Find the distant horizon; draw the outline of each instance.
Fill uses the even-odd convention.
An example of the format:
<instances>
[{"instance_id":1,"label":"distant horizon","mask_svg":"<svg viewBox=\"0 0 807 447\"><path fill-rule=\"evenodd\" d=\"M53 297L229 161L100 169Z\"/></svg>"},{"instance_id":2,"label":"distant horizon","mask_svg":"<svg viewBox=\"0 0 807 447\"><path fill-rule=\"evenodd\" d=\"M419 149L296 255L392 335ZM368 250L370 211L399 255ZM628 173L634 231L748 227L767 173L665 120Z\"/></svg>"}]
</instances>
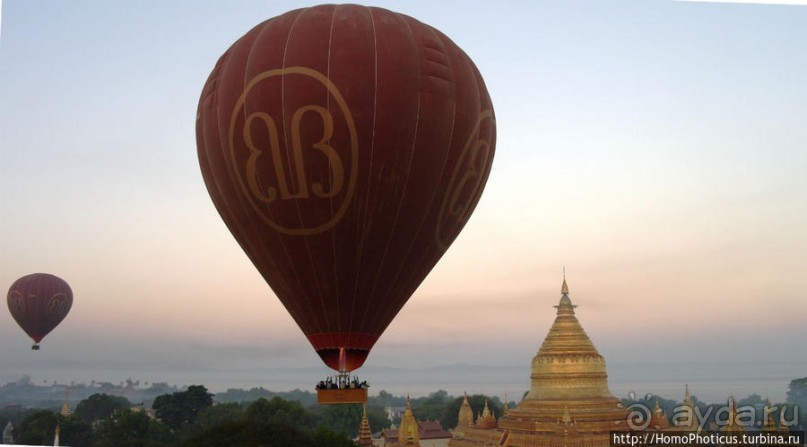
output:
<instances>
[{"instance_id":1,"label":"distant horizon","mask_svg":"<svg viewBox=\"0 0 807 447\"><path fill-rule=\"evenodd\" d=\"M617 370L616 375L609 370L609 388L614 396L621 399L633 395L639 398L651 394L682 402L685 384L690 392L702 402L709 404L725 403L730 396L740 399L756 394L775 403L785 403L789 381L807 376L807 374L790 376L783 372L766 378L771 369L780 369L783 365L752 364L748 362L720 362L716 364L616 364L609 367ZM409 395L419 398L443 389L454 397L464 393L489 395L518 402L529 387L529 366L519 365L495 366L456 364L427 368L403 368L376 366L356 371L357 376L370 382L370 395L376 395L383 390L394 395ZM105 382L119 385L129 379L140 382L136 389L146 389L150 384L161 383L182 388L192 385L203 385L216 394L232 389L264 388L269 391L282 392L297 390L315 392L314 384L328 375L328 371L320 367L272 368L263 372L273 378L261 383L254 379L261 371L238 371L242 375L251 377L255 381L229 382L215 381L215 375L208 375L211 381L199 380L191 382L182 379L180 374L167 374L161 378L146 379L136 375L84 380L73 378L65 380L50 376L25 373L15 376L5 373L0 374L0 384L15 382L28 375L32 384L39 386L67 386L72 383L88 386L94 380L96 385ZM693 369L705 365L711 370L689 380L678 380L674 370ZM807 360L790 364L792 372L807 371ZM722 375L721 371L741 369L745 372L734 377ZM457 377L461 372L463 377L452 383L445 380L446 375ZM749 369L752 365L758 368Z\"/></svg>"}]
</instances>

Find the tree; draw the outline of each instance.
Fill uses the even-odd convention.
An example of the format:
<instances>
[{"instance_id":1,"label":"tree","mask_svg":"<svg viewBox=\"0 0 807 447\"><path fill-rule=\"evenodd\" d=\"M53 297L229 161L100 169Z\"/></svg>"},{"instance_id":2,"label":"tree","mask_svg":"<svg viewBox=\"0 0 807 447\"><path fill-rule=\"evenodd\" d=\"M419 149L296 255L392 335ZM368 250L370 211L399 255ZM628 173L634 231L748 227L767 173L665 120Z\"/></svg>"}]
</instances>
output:
<instances>
[{"instance_id":1,"label":"tree","mask_svg":"<svg viewBox=\"0 0 807 447\"><path fill-rule=\"evenodd\" d=\"M311 408L315 425L320 428L324 428L334 432L346 434L349 437L353 438L357 437L362 415L362 405L356 404L345 404L341 405L324 405ZM375 404L369 405L369 403L366 407L367 418L372 432L377 432L384 428L389 427L390 422L385 411L381 406Z\"/></svg>"},{"instance_id":2,"label":"tree","mask_svg":"<svg viewBox=\"0 0 807 447\"><path fill-rule=\"evenodd\" d=\"M322 428L309 432L284 422L275 422L265 423L247 418L240 421L227 423L212 427L197 434L183 443L182 446L195 447L216 447L224 445L231 447L251 447L260 445L266 447L355 447L355 443L342 433L338 433Z\"/></svg>"},{"instance_id":3,"label":"tree","mask_svg":"<svg viewBox=\"0 0 807 447\"><path fill-rule=\"evenodd\" d=\"M807 409L807 377L798 379L794 379L789 383L787 395L787 402L790 403L799 405L806 409Z\"/></svg>"},{"instance_id":4,"label":"tree","mask_svg":"<svg viewBox=\"0 0 807 447\"><path fill-rule=\"evenodd\" d=\"M246 410L246 418L257 423L284 423L302 429L307 429L312 427L312 420L311 416L302 406L299 402L288 401L279 397L275 397L270 400L261 398L252 403Z\"/></svg>"},{"instance_id":5,"label":"tree","mask_svg":"<svg viewBox=\"0 0 807 447\"><path fill-rule=\"evenodd\" d=\"M785 412L788 417L793 416L791 420L797 421L791 429L796 428L803 430L807 427L807 417L803 416L807 411L807 377L791 380L788 387L787 398L788 408ZM802 415L796 417L799 413Z\"/></svg>"},{"instance_id":6,"label":"tree","mask_svg":"<svg viewBox=\"0 0 807 447\"><path fill-rule=\"evenodd\" d=\"M369 398L368 402L372 401L374 403L383 406L401 406L405 405L405 397L399 396L394 396L385 390L381 390L378 395L379 396Z\"/></svg>"},{"instance_id":7,"label":"tree","mask_svg":"<svg viewBox=\"0 0 807 447\"><path fill-rule=\"evenodd\" d=\"M182 446L197 447L216 447L225 445L229 447L251 447L260 445L266 447L284 447L288 446L303 447L326 447L322 445L313 444L309 435L298 428L284 423L261 423L251 419L245 419L240 421L227 423L210 428L197 434L182 444Z\"/></svg>"},{"instance_id":8,"label":"tree","mask_svg":"<svg viewBox=\"0 0 807 447\"><path fill-rule=\"evenodd\" d=\"M389 428L391 421L389 421L387 412L383 407L376 405L368 405L366 407L366 412L371 431L372 433L380 432L384 428Z\"/></svg>"},{"instance_id":9,"label":"tree","mask_svg":"<svg viewBox=\"0 0 807 447\"><path fill-rule=\"evenodd\" d=\"M321 427L311 433L312 445L319 447L356 447L356 443L344 433L338 433Z\"/></svg>"},{"instance_id":10,"label":"tree","mask_svg":"<svg viewBox=\"0 0 807 447\"><path fill-rule=\"evenodd\" d=\"M100 420L108 418L115 410L127 408L131 407L131 403L125 398L120 396L113 396L101 393L96 393L78 403L75 409L74 414L86 422L91 423Z\"/></svg>"},{"instance_id":11,"label":"tree","mask_svg":"<svg viewBox=\"0 0 807 447\"><path fill-rule=\"evenodd\" d=\"M747 406L751 406L762 407L765 403L764 399L760 395L756 394L751 394L745 398L738 400L736 405L739 407Z\"/></svg>"},{"instance_id":12,"label":"tree","mask_svg":"<svg viewBox=\"0 0 807 447\"><path fill-rule=\"evenodd\" d=\"M90 423L74 415L68 416L58 416L60 431L60 444L75 447L88 447L92 445L92 437L93 431Z\"/></svg>"},{"instance_id":13,"label":"tree","mask_svg":"<svg viewBox=\"0 0 807 447\"><path fill-rule=\"evenodd\" d=\"M32 411L13 432L15 442L19 444L38 445L53 445L56 426L58 421L56 413L49 410L40 409Z\"/></svg>"},{"instance_id":14,"label":"tree","mask_svg":"<svg viewBox=\"0 0 807 447\"><path fill-rule=\"evenodd\" d=\"M212 394L208 393L206 388L201 385L192 385L185 391L161 395L156 398L152 406L156 413L157 417L172 429L177 429L183 424L190 423L201 410L212 405Z\"/></svg>"},{"instance_id":15,"label":"tree","mask_svg":"<svg viewBox=\"0 0 807 447\"><path fill-rule=\"evenodd\" d=\"M450 398L445 390L440 390L430 394L427 397L411 400L411 403L413 412L419 420L441 420L444 416L446 412L446 408L450 401Z\"/></svg>"},{"instance_id":16,"label":"tree","mask_svg":"<svg viewBox=\"0 0 807 447\"><path fill-rule=\"evenodd\" d=\"M174 439L168 427L150 418L145 412L125 409L116 411L111 417L100 422L95 433L95 447L120 446L167 446L173 444Z\"/></svg>"},{"instance_id":17,"label":"tree","mask_svg":"<svg viewBox=\"0 0 807 447\"><path fill-rule=\"evenodd\" d=\"M179 434L181 439L188 439L200 432L216 426L243 420L245 416L245 411L243 407L236 403L220 403L201 409L192 422L181 427Z\"/></svg>"},{"instance_id":18,"label":"tree","mask_svg":"<svg viewBox=\"0 0 807 447\"><path fill-rule=\"evenodd\" d=\"M339 405L323 405L314 409L317 426L337 432L344 433L351 437L356 437L360 425L362 413L362 406L358 404L343 404Z\"/></svg>"},{"instance_id":19,"label":"tree","mask_svg":"<svg viewBox=\"0 0 807 447\"><path fill-rule=\"evenodd\" d=\"M0 430L4 429L8 423L8 421L12 423L14 427L18 427L22 421L26 416L26 411L22 407L18 406L9 406L4 408L0 408Z\"/></svg>"}]
</instances>

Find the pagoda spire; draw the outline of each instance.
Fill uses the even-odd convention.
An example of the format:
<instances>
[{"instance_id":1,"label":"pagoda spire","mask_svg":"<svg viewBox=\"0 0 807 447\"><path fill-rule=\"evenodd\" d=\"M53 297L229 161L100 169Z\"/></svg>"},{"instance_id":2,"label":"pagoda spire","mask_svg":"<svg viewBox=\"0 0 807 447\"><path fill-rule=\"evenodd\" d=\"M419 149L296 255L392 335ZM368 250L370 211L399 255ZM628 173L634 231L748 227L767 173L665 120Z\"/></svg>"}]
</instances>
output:
<instances>
[{"instance_id":1,"label":"pagoda spire","mask_svg":"<svg viewBox=\"0 0 807 447\"><path fill-rule=\"evenodd\" d=\"M563 280L562 284L561 293L563 295L568 295L569 293L568 286L566 281L565 270L565 265L563 268Z\"/></svg>"},{"instance_id":2,"label":"pagoda spire","mask_svg":"<svg viewBox=\"0 0 807 447\"><path fill-rule=\"evenodd\" d=\"M61 415L66 417L71 415L72 413L70 406L69 400L71 388L69 387L65 389L64 400L60 413Z\"/></svg>"},{"instance_id":3,"label":"pagoda spire","mask_svg":"<svg viewBox=\"0 0 807 447\"><path fill-rule=\"evenodd\" d=\"M484 407L482 411L479 415L476 422L475 428L480 429L491 429L497 427L497 421L494 413L490 409L488 405L488 401L489 400L485 399Z\"/></svg>"},{"instance_id":4,"label":"pagoda spire","mask_svg":"<svg viewBox=\"0 0 807 447\"><path fill-rule=\"evenodd\" d=\"M563 272L563 280L561 290L562 295L559 304L553 307L558 309L557 315L574 315L574 309L577 305L573 305L569 296L569 291L565 276L565 266Z\"/></svg>"},{"instance_id":5,"label":"pagoda spire","mask_svg":"<svg viewBox=\"0 0 807 447\"><path fill-rule=\"evenodd\" d=\"M519 406L531 406L535 401L577 398L615 399L608 388L605 362L582 327L575 314L575 306L567 293L563 293L558 304L554 306L557 310L557 315L532 363L531 388L525 399ZM568 285L564 277L562 292L568 292Z\"/></svg>"},{"instance_id":6,"label":"pagoda spire","mask_svg":"<svg viewBox=\"0 0 807 447\"><path fill-rule=\"evenodd\" d=\"M468 427L474 427L474 420L473 411L469 403L467 392L465 392L463 401L460 408L458 416L458 421L457 428Z\"/></svg>"},{"instance_id":7,"label":"pagoda spire","mask_svg":"<svg viewBox=\"0 0 807 447\"><path fill-rule=\"evenodd\" d=\"M405 412L402 418L399 428L399 445L414 446L419 447L419 428L411 408L411 404L409 396L407 395Z\"/></svg>"},{"instance_id":8,"label":"pagoda spire","mask_svg":"<svg viewBox=\"0 0 807 447\"><path fill-rule=\"evenodd\" d=\"M701 431L700 423L698 421L696 407L687 384L685 384L685 389L683 407L682 417L677 418L676 425L692 431Z\"/></svg>"},{"instance_id":9,"label":"pagoda spire","mask_svg":"<svg viewBox=\"0 0 807 447\"><path fill-rule=\"evenodd\" d=\"M456 433L455 439L461 438L460 442L453 441L450 445L490 445L511 446L540 445L546 447L582 446L593 447L607 447L611 441L611 432L626 421L625 410L608 388L606 363L586 333L576 315L576 311L569 294L569 288L564 267L560 301L556 303L557 315L531 363L529 392L512 408L496 421L496 425L488 430L481 430L477 423L477 429Z\"/></svg>"},{"instance_id":10,"label":"pagoda spire","mask_svg":"<svg viewBox=\"0 0 807 447\"><path fill-rule=\"evenodd\" d=\"M729 409L729 413L728 417L727 424L722 427L720 431L729 432L744 432L743 426L739 423L736 408L736 404L734 396L730 396L728 403Z\"/></svg>"},{"instance_id":11,"label":"pagoda spire","mask_svg":"<svg viewBox=\"0 0 807 447\"><path fill-rule=\"evenodd\" d=\"M776 425L773 418L773 411L771 408L771 404L770 400L766 397L764 409L764 417L763 419L764 423L763 425L764 431L776 431Z\"/></svg>"},{"instance_id":12,"label":"pagoda spire","mask_svg":"<svg viewBox=\"0 0 807 447\"><path fill-rule=\"evenodd\" d=\"M363 412L359 430L359 436L357 442L359 446L372 446L372 434L366 412L366 404L363 404Z\"/></svg>"}]
</instances>

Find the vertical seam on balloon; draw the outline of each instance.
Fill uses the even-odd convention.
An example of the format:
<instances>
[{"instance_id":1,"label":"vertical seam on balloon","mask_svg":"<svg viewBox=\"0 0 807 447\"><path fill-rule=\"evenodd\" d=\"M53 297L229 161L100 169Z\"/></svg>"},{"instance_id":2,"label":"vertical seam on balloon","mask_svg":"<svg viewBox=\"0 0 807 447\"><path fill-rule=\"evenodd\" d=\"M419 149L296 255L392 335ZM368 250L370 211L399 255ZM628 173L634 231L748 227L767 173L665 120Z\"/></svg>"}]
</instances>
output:
<instances>
[{"instance_id":1,"label":"vertical seam on balloon","mask_svg":"<svg viewBox=\"0 0 807 447\"><path fill-rule=\"evenodd\" d=\"M407 259L412 252L415 242L423 231L424 225L428 219L435 201L439 195L436 188L432 193L431 199L429 199L428 204L427 211L424 215L409 245L409 248L402 259ZM439 178L442 179L446 172L448 165L448 160L451 154L451 146L454 141L454 132L456 128L457 112L457 104L455 99L451 117L451 134L448 140L448 147L445 152ZM420 261L414 264L411 272L420 270L424 258L427 256L428 250L425 250L421 255ZM390 284L395 283L403 270L403 264L402 262ZM436 35L438 41L445 49L445 43ZM456 85L452 82L452 86L456 90ZM452 75L454 67L450 66ZM394 311L397 315L400 309ZM450 58L447 62L451 63ZM414 294L414 290L411 292ZM385 318L389 315L388 313Z\"/></svg>"},{"instance_id":2,"label":"vertical seam on balloon","mask_svg":"<svg viewBox=\"0 0 807 447\"><path fill-rule=\"evenodd\" d=\"M468 209L464 211L465 217L458 219L455 223L454 228L460 227L460 231L467 224L477 205L483 192L486 181L492 168L492 158L495 153L495 148L489 145L488 150L490 154L490 159L486 166L485 171L480 173L478 177L486 179L484 181L480 181L477 186L477 190L468 202L469 204ZM469 57L466 63L473 76L477 91L479 95L479 100L478 107L480 116L487 111L491 112L491 119L495 120L492 111L492 104L489 105L490 109L484 109L483 98L490 95L485 95L481 94L486 91L481 75L476 68L471 62ZM476 131L477 140L483 132L480 117L480 122ZM459 231L454 238L459 237Z\"/></svg>"},{"instance_id":3,"label":"vertical seam on balloon","mask_svg":"<svg viewBox=\"0 0 807 447\"><path fill-rule=\"evenodd\" d=\"M298 294L305 294L301 286L302 282L300 277L295 269L292 269L297 286L293 291L295 298L293 302L300 311L299 314L304 315L303 309L304 304L308 307L310 314L316 314L313 306L310 301L306 299L300 300ZM286 42L284 46L284 50L282 68L286 67L285 66L286 53L292 30L302 15L302 10L296 16L286 35ZM282 236L278 235L277 239L288 264L292 263L289 251ZM283 106L284 96L285 91L283 88L284 78L281 78L281 114L285 117L285 110ZM322 327L317 320L314 325L317 332L322 332ZM277 266L278 262L270 255L267 259ZM263 241L261 234L261 229L255 229L259 239ZM284 144L288 143L285 130L284 133ZM271 215L271 211L267 205L267 213ZM278 297L284 307L288 306ZM292 291L292 288L287 286L286 291ZM285 279L284 275L276 275L280 277ZM283 121L285 127L285 118Z\"/></svg>"},{"instance_id":4,"label":"vertical seam on balloon","mask_svg":"<svg viewBox=\"0 0 807 447\"><path fill-rule=\"evenodd\" d=\"M336 250L335 229L330 230L333 259L333 276L334 284L332 289L335 294L335 300L337 331L342 333L341 315L341 311L338 281L339 279L338 274ZM334 7L330 25L328 47L328 56L326 68L326 77L330 83L331 56L333 33L336 13L340 5ZM330 93L326 97L326 109L330 115ZM329 205L332 216L333 214L333 209L334 197L329 197ZM332 172L330 172L328 177L332 177ZM331 182L334 179L330 178Z\"/></svg>"},{"instance_id":5,"label":"vertical seam on balloon","mask_svg":"<svg viewBox=\"0 0 807 447\"><path fill-rule=\"evenodd\" d=\"M211 137L210 132L203 130L202 132L202 136L204 147L203 153L204 157L200 159L200 164L204 162L203 170L207 170L213 178L213 183L212 187L216 189L219 197L224 197L224 194L218 181L215 181L216 177L213 171L208 152L214 150L210 143ZM223 59L214 76L217 85L220 77L229 59L230 52L229 51L224 54ZM260 232L253 223L250 223L246 231L235 230L243 235L245 233L249 233L261 240ZM229 216L232 217L234 213L232 205L221 198L218 203ZM216 100L214 106L210 109L214 111L214 117L217 123L216 128L221 128L218 124L220 115L222 116L219 112L220 103ZM273 257L263 254L262 253L260 261L277 266L277 264ZM234 184L232 174L228 168L227 170L227 179L233 186ZM217 86L208 97L217 98L219 94ZM280 281L283 287L288 290L288 284L282 276ZM237 204L241 205L242 210L247 211L243 203L240 199ZM204 123L205 119L201 116L203 129L205 129ZM219 150L224 150L224 146L220 144L218 146ZM251 57L251 47L250 49L250 53L247 58ZM216 201L214 201L214 205L217 205ZM239 240L237 237L236 239L237 243ZM220 134L222 132L216 132Z\"/></svg>"},{"instance_id":6,"label":"vertical seam on balloon","mask_svg":"<svg viewBox=\"0 0 807 447\"><path fill-rule=\"evenodd\" d=\"M353 298L351 302L350 324L349 327L353 328L353 320L359 285L359 279L361 275L361 267L364 254L363 248L367 238L366 228L367 220L369 213L369 207L370 181L372 177L373 157L374 153L377 111L378 85L378 45L376 27L372 8L365 6L369 14L373 31L374 80L373 97L373 114L371 130L371 141L369 155L367 181L364 204L364 210L357 252L359 256L354 284ZM364 330L364 317L358 321L363 333L367 331Z\"/></svg>"},{"instance_id":7,"label":"vertical seam on balloon","mask_svg":"<svg viewBox=\"0 0 807 447\"><path fill-rule=\"evenodd\" d=\"M249 226L252 231L251 232L258 240L261 246L265 246L265 240L263 236L262 229L256 226L256 224L250 220L246 220L249 222ZM250 44L249 52L245 66L244 75L244 86L249 82L246 78L246 68L249 64L248 63L252 53L255 43L255 41L259 39L261 33L268 28L264 27L255 37ZM268 262L269 264L273 264L277 269L278 263L273 256L266 253L262 252L259 259L263 262ZM230 182L232 187L238 189L235 181L235 172L229 172L231 170L227 170L229 174L228 179ZM238 202L242 210L242 214L248 214L249 210L247 206L240 196ZM223 114L219 113L220 103L217 103L216 112L216 117L217 121L220 121L222 117L228 116L228 112ZM277 277L281 278L286 290L291 290L288 283L282 275L277 275ZM288 259L288 253L283 242L281 238L279 238L283 251ZM227 59L222 65L222 70L221 68L220 73L225 72L224 67L230 60L229 56ZM260 269L255 266L264 281L267 282ZM295 301L299 310L302 311L302 307L299 302ZM299 286L300 280L295 271L295 277ZM226 145L220 145L221 150L226 150ZM244 104L243 114L246 114L246 104ZM271 210L267 208L267 213L271 215ZM287 305L281 301L281 303L285 308ZM222 155L226 160L226 153ZM227 130L222 134L227 135ZM231 53L229 51L225 54L229 55ZM216 126L220 128L222 126ZM224 127L225 129L228 127Z\"/></svg>"},{"instance_id":8,"label":"vertical seam on balloon","mask_svg":"<svg viewBox=\"0 0 807 447\"><path fill-rule=\"evenodd\" d=\"M288 166L291 166L288 148L288 135L285 131L286 127L285 100L285 73L281 78L281 110L284 133L284 144L286 148L286 155ZM296 17L292 25L289 30L283 56L282 68L286 69L286 58L291 35L293 31L304 12L300 12ZM314 282L318 283L317 271L311 260L311 252L307 235L302 235L303 240L308 256L309 263ZM317 319L315 325L319 333L326 332L330 332L330 327L324 327L319 323L323 323L328 326L326 321L322 321ZM321 306L320 316L324 312L326 308L321 289L315 286ZM304 227L299 202L295 199L295 209L297 210L298 220L301 227ZM291 265L292 261L286 250L284 250ZM309 305L313 315L316 315L313 306ZM301 185L297 185L298 191ZM292 182L292 189L294 186L294 182ZM295 270L295 277L297 275ZM305 300L309 303L311 301Z\"/></svg>"},{"instance_id":9,"label":"vertical seam on balloon","mask_svg":"<svg viewBox=\"0 0 807 447\"><path fill-rule=\"evenodd\" d=\"M243 83L245 87L250 82L247 78L247 67L249 67L255 44L263 32L269 29L269 23L276 19L270 19L261 29L250 43L249 51L244 66L244 76ZM257 238L261 246L265 246L265 240L261 229L252 220L247 220L253 238ZM260 262L274 265L277 270L278 263L272 255L262 250L259 256ZM239 195L238 203L242 210L242 214L249 214L249 209ZM236 174L234 171L229 173L229 179L233 188L237 189L238 187L234 179ZM282 275L277 275L281 280L285 289L290 290L289 284ZM226 59L223 63L220 73L224 71L224 66L229 60L230 51L224 54ZM219 107L216 107L216 118L229 116L227 112L223 114L219 113ZM262 273L256 264L256 268L264 281L268 283ZM243 111L244 117L246 114L246 102L245 100ZM302 314L302 307L296 302L298 308ZM271 209L267 207L267 214L271 215ZM221 145L221 150L226 150L226 145ZM281 301L281 303L285 308L287 305ZM226 159L227 155L223 153L223 157ZM248 256L251 262L253 260ZM230 206L224 205L228 208ZM299 284L299 277L297 281ZM286 251L284 246L284 252Z\"/></svg>"},{"instance_id":10,"label":"vertical seam on balloon","mask_svg":"<svg viewBox=\"0 0 807 447\"><path fill-rule=\"evenodd\" d=\"M422 96L422 92L418 91L418 96L417 111L415 115L415 128L412 143L412 149L403 189L396 213L393 222L393 226L383 252L378 270L370 292L369 296L373 297L377 287L379 279L382 273L387 257L390 243L395 236L395 230L397 223L408 189L412 166L415 156L415 150L417 146L417 142L419 130L419 120ZM408 22L399 15L398 19L403 21L410 33L410 38L415 44L416 50L420 53L414 34ZM383 309L379 306L375 306L375 317L382 315ZM365 319L369 308L365 307L363 320ZM419 80L422 76L420 69L418 72ZM377 318L373 318L377 325L378 321L382 321ZM379 328L377 326L372 332L377 332ZM421 85L419 81L417 85Z\"/></svg>"},{"instance_id":11,"label":"vertical seam on balloon","mask_svg":"<svg viewBox=\"0 0 807 447\"><path fill-rule=\"evenodd\" d=\"M416 241L420 235L430 214L435 201L439 195L437 188L432 192L432 196L428 203L427 212L425 213L417 230L411 240L409 248L400 263L398 271L390 283L389 288L391 289L393 285L397 280L402 271L406 260L410 255ZM456 111L457 107L456 98L456 92L454 91L453 111L452 116L451 131L442 165L440 176L437 178L442 179L446 171L448 161L451 151L450 151L453 140L456 123ZM436 39L445 50L445 42L436 34L432 28L428 28L436 37ZM424 251L419 262L412 266L414 270L419 268L428 251ZM455 91L457 84L452 82L452 87ZM448 65L451 71L454 65ZM452 60L447 58L449 64L451 64ZM400 309L395 311L396 315Z\"/></svg>"}]
</instances>

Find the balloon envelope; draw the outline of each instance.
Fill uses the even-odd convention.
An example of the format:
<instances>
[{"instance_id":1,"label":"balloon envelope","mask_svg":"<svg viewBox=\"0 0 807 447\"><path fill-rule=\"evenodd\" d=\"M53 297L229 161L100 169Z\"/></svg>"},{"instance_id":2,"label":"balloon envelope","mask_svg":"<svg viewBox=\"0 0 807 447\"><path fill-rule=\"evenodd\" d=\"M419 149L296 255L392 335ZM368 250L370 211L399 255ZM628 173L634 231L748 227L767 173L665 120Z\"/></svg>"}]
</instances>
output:
<instances>
[{"instance_id":1,"label":"balloon envelope","mask_svg":"<svg viewBox=\"0 0 807 447\"><path fill-rule=\"evenodd\" d=\"M73 296L72 291L68 284L60 278L50 274L42 273L35 273L20 278L13 283L8 292L7 301L10 313L20 326L35 342L34 349L38 348L37 344L65 318L72 306Z\"/></svg>"},{"instance_id":2,"label":"balloon envelope","mask_svg":"<svg viewBox=\"0 0 807 447\"><path fill-rule=\"evenodd\" d=\"M459 233L476 206L490 171L495 145L495 120L491 101L482 78L471 59L443 33L412 18L379 8L350 5L324 5L292 11L261 23L233 44L220 58L202 90L196 126L199 161L208 192L228 228L323 359L332 369L349 371L359 367L378 338Z\"/></svg>"}]
</instances>

